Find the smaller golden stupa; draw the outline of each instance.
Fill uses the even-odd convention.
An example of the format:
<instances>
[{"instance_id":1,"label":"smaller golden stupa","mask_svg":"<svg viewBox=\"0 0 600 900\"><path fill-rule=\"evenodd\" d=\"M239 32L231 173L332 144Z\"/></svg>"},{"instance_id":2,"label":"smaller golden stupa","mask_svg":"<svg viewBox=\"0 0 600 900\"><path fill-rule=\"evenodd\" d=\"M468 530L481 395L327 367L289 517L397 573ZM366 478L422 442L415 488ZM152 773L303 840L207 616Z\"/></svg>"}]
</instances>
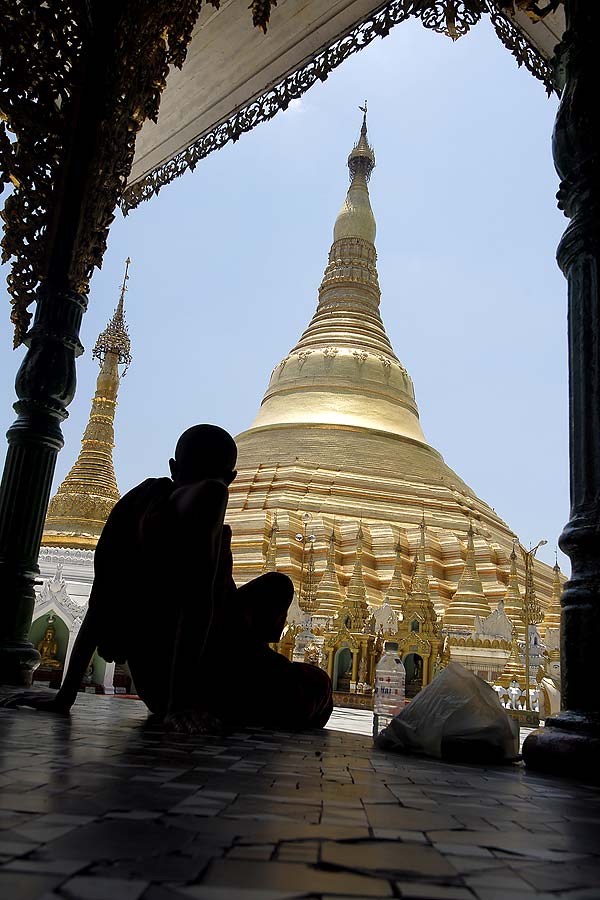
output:
<instances>
[{"instance_id":1,"label":"smaller golden stupa","mask_svg":"<svg viewBox=\"0 0 600 900\"><path fill-rule=\"evenodd\" d=\"M118 305L110 321L98 338L92 355L100 361L100 368L88 423L83 436L81 451L75 463L50 502L42 539L42 546L93 550L110 512L120 497L113 466L114 422L119 384L131 362L130 340L124 314L124 304L130 261L128 257ZM124 366L120 373L119 366Z\"/></svg>"}]
</instances>

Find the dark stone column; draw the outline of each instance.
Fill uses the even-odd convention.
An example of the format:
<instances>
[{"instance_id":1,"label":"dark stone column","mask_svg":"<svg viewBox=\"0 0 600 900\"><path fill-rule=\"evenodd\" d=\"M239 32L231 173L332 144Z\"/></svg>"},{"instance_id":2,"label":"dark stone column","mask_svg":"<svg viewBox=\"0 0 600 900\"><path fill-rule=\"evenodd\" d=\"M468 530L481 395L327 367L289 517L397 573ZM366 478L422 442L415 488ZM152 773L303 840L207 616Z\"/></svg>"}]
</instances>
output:
<instances>
[{"instance_id":1,"label":"dark stone column","mask_svg":"<svg viewBox=\"0 0 600 900\"><path fill-rule=\"evenodd\" d=\"M598 99L600 35L600 3L587 0L566 0L567 27L559 58L566 78L553 136L554 161L561 181L558 197L559 206L571 220L558 248L558 262L568 281L571 515L559 543L572 562L572 574L562 597L561 644L562 713L547 720L545 728L533 732L524 743L523 754L529 767L576 777L600 779L600 693L597 682L597 662L600 649L600 146L600 104Z\"/></svg>"},{"instance_id":2,"label":"dark stone column","mask_svg":"<svg viewBox=\"0 0 600 900\"><path fill-rule=\"evenodd\" d=\"M28 350L16 377L17 419L7 433L9 445L0 491L0 683L28 686L40 656L28 640L35 597L34 587L39 571L37 561L57 455L63 443L60 425L65 418L76 387L75 358L83 351L78 336L88 297L71 289L71 269L99 213L97 206L106 200L93 192L99 176L93 164L107 102L108 67L114 59L119 3L94 2L87 7L90 17L84 47L73 75L73 98L63 162L53 191L48 230L51 236L47 251L47 264L43 273L35 273L40 281L34 321L25 341Z\"/></svg>"},{"instance_id":3,"label":"dark stone column","mask_svg":"<svg viewBox=\"0 0 600 900\"><path fill-rule=\"evenodd\" d=\"M71 292L54 290L46 284L38 297L35 319L27 339L29 349L17 374L15 407L18 417L7 433L9 445L0 491L0 595L3 599L0 620L0 683L28 685L39 662L39 654L28 640L35 597L34 584L39 572L37 561L57 454L63 444L60 422L67 416L66 408L75 394L75 358L83 351L77 336L88 298Z\"/></svg>"}]
</instances>

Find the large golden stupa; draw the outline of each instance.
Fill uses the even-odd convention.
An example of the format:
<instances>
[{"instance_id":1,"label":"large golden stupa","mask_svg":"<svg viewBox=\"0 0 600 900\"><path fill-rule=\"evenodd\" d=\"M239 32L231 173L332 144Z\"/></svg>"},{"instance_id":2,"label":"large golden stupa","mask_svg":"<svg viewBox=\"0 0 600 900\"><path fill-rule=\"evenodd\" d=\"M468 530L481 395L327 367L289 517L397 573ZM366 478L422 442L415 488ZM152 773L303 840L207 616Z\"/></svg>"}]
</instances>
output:
<instances>
[{"instance_id":1,"label":"large golden stupa","mask_svg":"<svg viewBox=\"0 0 600 900\"><path fill-rule=\"evenodd\" d=\"M314 584L311 607L330 617L344 607L357 556L357 539L360 531L360 560L367 601L372 610L410 587L425 522L425 555L430 598L445 630L457 645L468 646L472 633L507 594L515 534L446 464L438 451L429 445L421 428L412 380L393 350L382 321L375 245L376 226L367 186L376 160L368 139L365 113L360 136L349 156L350 188L337 218L315 314L297 344L275 368L253 426L236 438L239 447L238 476L231 488L228 519L232 527L236 579L240 584L273 567L292 576L301 604L308 575ZM548 565L535 561L535 588L543 610L550 610L553 572ZM523 589L523 566L519 557L518 579ZM509 656L510 644L506 644L498 666Z\"/></svg>"}]
</instances>

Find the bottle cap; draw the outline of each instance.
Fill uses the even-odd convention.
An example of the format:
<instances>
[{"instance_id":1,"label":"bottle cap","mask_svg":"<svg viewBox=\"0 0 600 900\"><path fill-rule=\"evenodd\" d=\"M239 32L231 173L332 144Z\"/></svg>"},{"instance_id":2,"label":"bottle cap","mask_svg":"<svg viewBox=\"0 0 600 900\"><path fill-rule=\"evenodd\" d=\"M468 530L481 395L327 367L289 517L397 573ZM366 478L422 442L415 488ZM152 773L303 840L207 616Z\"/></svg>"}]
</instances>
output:
<instances>
[{"instance_id":1,"label":"bottle cap","mask_svg":"<svg viewBox=\"0 0 600 900\"><path fill-rule=\"evenodd\" d=\"M398 643L396 642L386 641L384 644L384 652L397 652L398 650Z\"/></svg>"}]
</instances>

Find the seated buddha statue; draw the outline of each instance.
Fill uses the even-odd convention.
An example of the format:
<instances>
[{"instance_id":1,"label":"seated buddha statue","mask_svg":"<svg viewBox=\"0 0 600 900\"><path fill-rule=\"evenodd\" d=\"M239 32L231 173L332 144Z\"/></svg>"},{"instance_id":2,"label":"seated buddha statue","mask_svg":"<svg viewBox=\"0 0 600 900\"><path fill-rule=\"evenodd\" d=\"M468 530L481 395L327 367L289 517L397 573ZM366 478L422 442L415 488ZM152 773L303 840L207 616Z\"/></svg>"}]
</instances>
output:
<instances>
[{"instance_id":1,"label":"seated buddha statue","mask_svg":"<svg viewBox=\"0 0 600 900\"><path fill-rule=\"evenodd\" d=\"M58 648L58 643L56 639L56 629L50 622L46 628L43 638L37 644L37 650L39 651L41 658L40 668L48 668L57 669L62 667L62 662L57 658Z\"/></svg>"}]
</instances>

